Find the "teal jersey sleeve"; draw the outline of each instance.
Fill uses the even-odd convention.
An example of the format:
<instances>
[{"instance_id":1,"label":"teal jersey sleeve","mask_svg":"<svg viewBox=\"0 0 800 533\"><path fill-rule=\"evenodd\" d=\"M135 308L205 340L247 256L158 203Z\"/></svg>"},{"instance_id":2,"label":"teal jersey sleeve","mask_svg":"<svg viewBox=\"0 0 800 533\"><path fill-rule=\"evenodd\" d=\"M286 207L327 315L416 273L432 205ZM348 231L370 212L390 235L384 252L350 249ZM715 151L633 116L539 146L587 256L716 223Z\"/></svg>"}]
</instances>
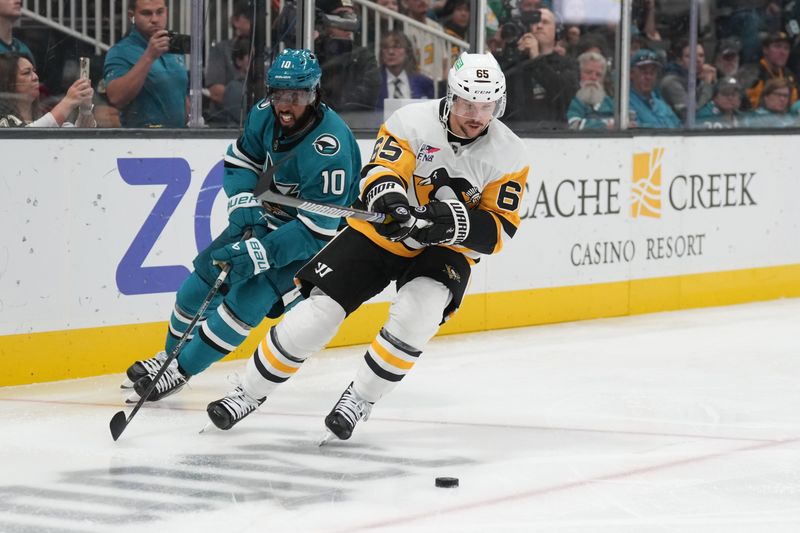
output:
<instances>
[{"instance_id":1,"label":"teal jersey sleeve","mask_svg":"<svg viewBox=\"0 0 800 533\"><path fill-rule=\"evenodd\" d=\"M265 144L266 137L271 135L274 117L269 105L262 101L251 109L245 122L243 131L239 138L228 147L224 159L224 171L223 188L228 197L244 192L253 192L260 173L265 165L268 153Z\"/></svg>"},{"instance_id":2,"label":"teal jersey sleeve","mask_svg":"<svg viewBox=\"0 0 800 533\"><path fill-rule=\"evenodd\" d=\"M275 186L280 192L305 199L345 206L351 205L357 196L361 163L360 152L354 135L336 113L325 107L323 120L297 144L291 150L291 163L275 175ZM340 217L333 217L285 207L280 207L286 221L262 240L273 266L284 265L296 260L308 260L336 235L342 221ZM288 156L274 154L276 159Z\"/></svg>"}]
</instances>

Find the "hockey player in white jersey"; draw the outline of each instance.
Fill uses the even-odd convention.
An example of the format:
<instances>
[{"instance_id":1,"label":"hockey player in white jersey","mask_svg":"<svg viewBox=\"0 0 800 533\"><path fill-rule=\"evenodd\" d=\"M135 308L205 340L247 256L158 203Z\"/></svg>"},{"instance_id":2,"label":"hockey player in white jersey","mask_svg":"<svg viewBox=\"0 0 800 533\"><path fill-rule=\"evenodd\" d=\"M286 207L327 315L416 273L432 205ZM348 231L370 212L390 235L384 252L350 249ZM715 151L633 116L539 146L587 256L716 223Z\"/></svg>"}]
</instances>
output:
<instances>
[{"instance_id":1,"label":"hockey player in white jersey","mask_svg":"<svg viewBox=\"0 0 800 533\"><path fill-rule=\"evenodd\" d=\"M349 314L394 281L398 292L390 307L389 317L368 348L355 376L324 421L331 434L343 440L349 439L358 421L367 418L374 404L393 389L410 372L440 325L458 309L469 282L471 268L482 256L499 252L505 240L513 237L520 224L519 212L528 172L522 141L499 120L506 102L505 77L492 55L463 53L449 71L447 96L443 99L408 105L395 112L381 128L370 160L361 173L359 201L363 208L388 214L392 222L378 225L349 218L349 226L307 263L296 275L307 298L286 314L281 322L272 328L249 360L241 387L207 406L210 419L219 428L228 429L256 409L277 386L291 378L309 356L325 347Z\"/></svg>"}]
</instances>

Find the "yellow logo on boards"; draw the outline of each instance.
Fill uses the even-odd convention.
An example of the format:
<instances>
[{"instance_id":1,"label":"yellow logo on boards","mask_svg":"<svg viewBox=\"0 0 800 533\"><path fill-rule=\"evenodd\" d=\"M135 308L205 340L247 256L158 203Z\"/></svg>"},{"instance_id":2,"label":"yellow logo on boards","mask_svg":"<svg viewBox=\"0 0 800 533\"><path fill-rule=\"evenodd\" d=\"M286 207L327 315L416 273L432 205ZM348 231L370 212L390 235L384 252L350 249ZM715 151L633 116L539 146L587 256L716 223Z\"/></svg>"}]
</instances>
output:
<instances>
[{"instance_id":1,"label":"yellow logo on boards","mask_svg":"<svg viewBox=\"0 0 800 533\"><path fill-rule=\"evenodd\" d=\"M661 218L661 212L662 156L663 158L664 148L656 148L652 152L634 153L633 158L633 163L631 195L631 214L632 218L644 217Z\"/></svg>"}]
</instances>

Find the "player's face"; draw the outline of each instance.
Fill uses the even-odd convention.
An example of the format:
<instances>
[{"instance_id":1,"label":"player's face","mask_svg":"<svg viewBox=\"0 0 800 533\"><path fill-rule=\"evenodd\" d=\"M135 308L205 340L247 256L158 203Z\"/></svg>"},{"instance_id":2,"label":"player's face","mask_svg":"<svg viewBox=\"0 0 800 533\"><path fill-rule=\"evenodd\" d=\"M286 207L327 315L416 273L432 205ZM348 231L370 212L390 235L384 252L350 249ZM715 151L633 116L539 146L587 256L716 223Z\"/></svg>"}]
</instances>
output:
<instances>
[{"instance_id":1,"label":"player's face","mask_svg":"<svg viewBox=\"0 0 800 533\"><path fill-rule=\"evenodd\" d=\"M16 80L16 90L26 101L33 102L39 95L39 79L35 69L30 61L23 57L18 60L18 66Z\"/></svg>"},{"instance_id":2,"label":"player's face","mask_svg":"<svg viewBox=\"0 0 800 533\"><path fill-rule=\"evenodd\" d=\"M475 138L486 128L493 117L498 102L470 102L454 96L452 107L449 116L449 125L452 132L463 138Z\"/></svg>"},{"instance_id":3,"label":"player's face","mask_svg":"<svg viewBox=\"0 0 800 533\"><path fill-rule=\"evenodd\" d=\"M270 92L270 101L274 109L281 126L287 130L291 130L298 126L301 119L308 109L315 95L311 91L295 89L278 89Z\"/></svg>"},{"instance_id":4,"label":"player's face","mask_svg":"<svg viewBox=\"0 0 800 533\"><path fill-rule=\"evenodd\" d=\"M158 31L166 29L167 15L167 8L164 0L137 0L134 11L128 14L133 18L134 24L141 33L148 38Z\"/></svg>"}]
</instances>

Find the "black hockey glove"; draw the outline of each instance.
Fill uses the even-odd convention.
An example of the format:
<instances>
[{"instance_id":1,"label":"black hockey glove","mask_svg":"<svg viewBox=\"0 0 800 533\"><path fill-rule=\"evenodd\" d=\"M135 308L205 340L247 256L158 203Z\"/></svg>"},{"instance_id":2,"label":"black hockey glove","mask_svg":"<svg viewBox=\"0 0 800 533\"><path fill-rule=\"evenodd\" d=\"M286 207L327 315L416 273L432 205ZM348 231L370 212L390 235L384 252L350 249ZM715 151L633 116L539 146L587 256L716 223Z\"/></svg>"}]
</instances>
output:
<instances>
[{"instance_id":1,"label":"black hockey glove","mask_svg":"<svg viewBox=\"0 0 800 533\"><path fill-rule=\"evenodd\" d=\"M382 223L372 223L377 232L387 239L394 241L400 241L407 237L413 228L413 221L411 215L411 211L405 191L397 182L383 182L373 184L371 188L365 191L366 204L368 210L388 215L387 220Z\"/></svg>"},{"instance_id":2,"label":"black hockey glove","mask_svg":"<svg viewBox=\"0 0 800 533\"><path fill-rule=\"evenodd\" d=\"M464 204L456 200L446 200L444 201L433 201L423 206L415 208L413 215L420 221L427 222L427 225L418 224L413 228L410 237L422 244L429 245L443 244L452 245L459 244L465 240L469 234L470 228L470 220L468 210Z\"/></svg>"}]
</instances>

